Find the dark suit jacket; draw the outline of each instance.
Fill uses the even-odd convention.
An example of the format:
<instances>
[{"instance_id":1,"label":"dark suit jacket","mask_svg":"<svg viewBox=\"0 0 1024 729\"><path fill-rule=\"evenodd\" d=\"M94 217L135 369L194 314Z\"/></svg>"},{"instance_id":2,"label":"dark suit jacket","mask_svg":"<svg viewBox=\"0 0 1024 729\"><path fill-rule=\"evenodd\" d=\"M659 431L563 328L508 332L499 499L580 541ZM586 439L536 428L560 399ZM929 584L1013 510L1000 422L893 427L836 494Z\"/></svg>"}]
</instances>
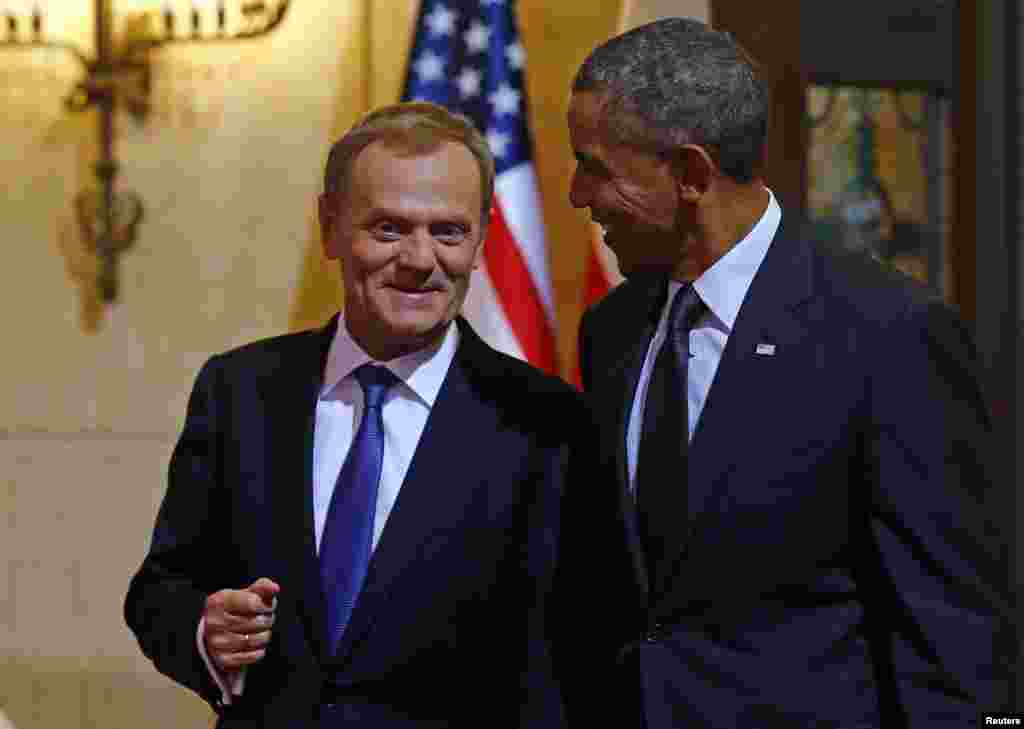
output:
<instances>
[{"instance_id":1,"label":"dark suit jacket","mask_svg":"<svg viewBox=\"0 0 1024 729\"><path fill-rule=\"evenodd\" d=\"M561 708L551 675L542 611L552 574L560 504L571 439L580 433L581 400L570 387L490 348L460 319L461 342L425 428L396 503L372 559L366 583L336 656L324 655L323 607L312 520L312 450L315 406L336 319L325 329L264 340L212 358L200 372L190 401L184 430L172 457L167 491L158 515L151 548L128 591L124 613L143 650L161 672L200 694L221 712L219 727L311 727L322 703L334 703L345 727L400 727L561 726ZM264 660L249 668L243 698L225 709L196 648L195 632L208 594L227 587L241 588L264 575L281 584L273 637Z\"/></svg>"},{"instance_id":2,"label":"dark suit jacket","mask_svg":"<svg viewBox=\"0 0 1024 729\"><path fill-rule=\"evenodd\" d=\"M966 330L945 306L909 280L862 256L826 251L799 238L783 223L741 307L692 440L688 470L688 511L678 514L678 547L657 574L669 574L660 584L649 584L627 484L625 435L633 392L666 292L665 279L631 278L586 314L580 331L583 383L600 424L607 483L571 489L563 505L561 661L596 667L569 685L569 718L582 726L637 726L641 714L650 729L714 727L963 727L975 724L978 711L1002 708L1016 641L1007 619L1010 602L1005 556L984 503L994 485L989 454L990 422L979 388L976 355ZM761 343L775 345L774 356L756 352ZM601 604L600 615L591 615L581 606ZM673 488L674 474L664 474L664 488Z\"/></svg>"}]
</instances>

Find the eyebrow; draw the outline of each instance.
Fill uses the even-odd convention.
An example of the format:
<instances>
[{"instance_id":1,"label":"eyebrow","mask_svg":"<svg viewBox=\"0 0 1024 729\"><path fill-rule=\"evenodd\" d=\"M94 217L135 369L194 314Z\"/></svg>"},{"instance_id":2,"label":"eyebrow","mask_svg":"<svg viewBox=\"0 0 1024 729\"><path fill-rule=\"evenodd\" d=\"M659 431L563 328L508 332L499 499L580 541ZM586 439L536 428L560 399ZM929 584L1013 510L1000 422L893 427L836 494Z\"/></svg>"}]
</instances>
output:
<instances>
[{"instance_id":1,"label":"eyebrow","mask_svg":"<svg viewBox=\"0 0 1024 729\"><path fill-rule=\"evenodd\" d=\"M438 211L432 211L427 216L428 220L423 221L416 212L410 212L399 208L379 207L373 207L366 211L363 220L369 222L374 222L384 219L396 220L405 223L417 224L419 222L424 222L428 225L454 223L465 225L469 228L475 228L475 222L470 214L458 210Z\"/></svg>"}]
</instances>

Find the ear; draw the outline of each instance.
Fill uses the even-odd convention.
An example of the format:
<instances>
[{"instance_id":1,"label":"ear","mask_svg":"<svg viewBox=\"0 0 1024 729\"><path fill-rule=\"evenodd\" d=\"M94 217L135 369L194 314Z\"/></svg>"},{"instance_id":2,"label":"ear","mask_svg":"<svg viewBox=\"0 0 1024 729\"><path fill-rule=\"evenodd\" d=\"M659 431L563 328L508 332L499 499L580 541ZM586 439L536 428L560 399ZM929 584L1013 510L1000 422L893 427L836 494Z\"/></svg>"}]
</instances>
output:
<instances>
[{"instance_id":1,"label":"ear","mask_svg":"<svg viewBox=\"0 0 1024 729\"><path fill-rule=\"evenodd\" d=\"M711 186L715 177L718 173L717 165L704 147L693 144L687 144L679 148L671 159L672 169L681 198L685 201L691 203L699 202Z\"/></svg>"},{"instance_id":2,"label":"ear","mask_svg":"<svg viewBox=\"0 0 1024 729\"><path fill-rule=\"evenodd\" d=\"M322 244L325 257L329 260L337 259L339 255L336 239L337 227L337 213L335 196L327 193L321 193L318 198L318 217Z\"/></svg>"},{"instance_id":3,"label":"ear","mask_svg":"<svg viewBox=\"0 0 1024 729\"><path fill-rule=\"evenodd\" d=\"M489 224L496 213L493 204L489 215L487 221L482 224L480 230L480 237L474 254L472 267L475 271L483 262L484 249L486 242L488 232Z\"/></svg>"},{"instance_id":4,"label":"ear","mask_svg":"<svg viewBox=\"0 0 1024 729\"><path fill-rule=\"evenodd\" d=\"M481 231L481 236L479 241L477 244L473 259L472 267L474 270L478 268L482 265L483 261L484 248L486 244L487 230L486 226L484 226Z\"/></svg>"}]
</instances>

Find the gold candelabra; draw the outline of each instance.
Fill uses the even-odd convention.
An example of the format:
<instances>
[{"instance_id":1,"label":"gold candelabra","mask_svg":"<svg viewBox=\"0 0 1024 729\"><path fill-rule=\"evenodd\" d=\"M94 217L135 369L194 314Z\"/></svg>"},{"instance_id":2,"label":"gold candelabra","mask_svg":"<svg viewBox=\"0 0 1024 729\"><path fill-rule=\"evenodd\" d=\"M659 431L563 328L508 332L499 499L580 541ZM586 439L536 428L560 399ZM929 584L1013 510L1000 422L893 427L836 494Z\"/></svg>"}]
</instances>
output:
<instances>
[{"instance_id":1,"label":"gold candelabra","mask_svg":"<svg viewBox=\"0 0 1024 729\"><path fill-rule=\"evenodd\" d=\"M141 197L131 190L118 191L115 184L119 167L114 151L116 110L121 106L139 121L146 117L150 109L151 51L174 44L207 44L244 41L266 35L281 25L291 0L242 0L235 9L241 22L228 27L228 8L224 0L200 2L193 0L183 23L173 2L165 1L158 10L134 13L135 23L123 22L121 34L115 34L112 0L93 0L94 22L94 50L91 56L73 43L47 37L45 3L37 0L25 12L16 12L6 0L0 0L0 49L21 50L52 48L70 53L80 64L83 74L64 101L70 112L82 112L94 108L98 111L99 157L93 168L99 188L80 192L74 200L75 212L85 242L95 253L99 262L97 286L102 301L113 302L118 294L118 258L134 244L144 208Z\"/></svg>"}]
</instances>

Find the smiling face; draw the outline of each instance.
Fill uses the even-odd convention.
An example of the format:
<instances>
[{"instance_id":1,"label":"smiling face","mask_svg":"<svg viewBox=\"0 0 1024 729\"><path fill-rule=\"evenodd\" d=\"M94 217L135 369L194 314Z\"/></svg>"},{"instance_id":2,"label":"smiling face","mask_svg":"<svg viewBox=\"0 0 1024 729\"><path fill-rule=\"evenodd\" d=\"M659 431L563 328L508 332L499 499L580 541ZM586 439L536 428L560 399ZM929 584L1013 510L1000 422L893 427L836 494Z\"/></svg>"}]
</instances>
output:
<instances>
[{"instance_id":1,"label":"smiling face","mask_svg":"<svg viewBox=\"0 0 1024 729\"><path fill-rule=\"evenodd\" d=\"M480 172L475 156L462 144L443 141L429 151L412 153L383 141L375 141L360 152L351 165L345 192L323 194L320 200L320 220L326 257L341 260L345 302L345 321L351 335L373 358L385 361L422 348L439 339L460 310L467 293L472 270L479 265L484 234Z\"/></svg>"},{"instance_id":2,"label":"smiling face","mask_svg":"<svg viewBox=\"0 0 1024 729\"><path fill-rule=\"evenodd\" d=\"M623 275L647 270L671 272L682 258L685 238L676 178L668 161L651 153L644 152L616 141L603 122L602 96L595 92L584 91L573 94L569 107L568 122L571 141L578 163L572 178L570 202L576 208L589 208L592 218L604 228L604 242L615 252Z\"/></svg>"}]
</instances>

